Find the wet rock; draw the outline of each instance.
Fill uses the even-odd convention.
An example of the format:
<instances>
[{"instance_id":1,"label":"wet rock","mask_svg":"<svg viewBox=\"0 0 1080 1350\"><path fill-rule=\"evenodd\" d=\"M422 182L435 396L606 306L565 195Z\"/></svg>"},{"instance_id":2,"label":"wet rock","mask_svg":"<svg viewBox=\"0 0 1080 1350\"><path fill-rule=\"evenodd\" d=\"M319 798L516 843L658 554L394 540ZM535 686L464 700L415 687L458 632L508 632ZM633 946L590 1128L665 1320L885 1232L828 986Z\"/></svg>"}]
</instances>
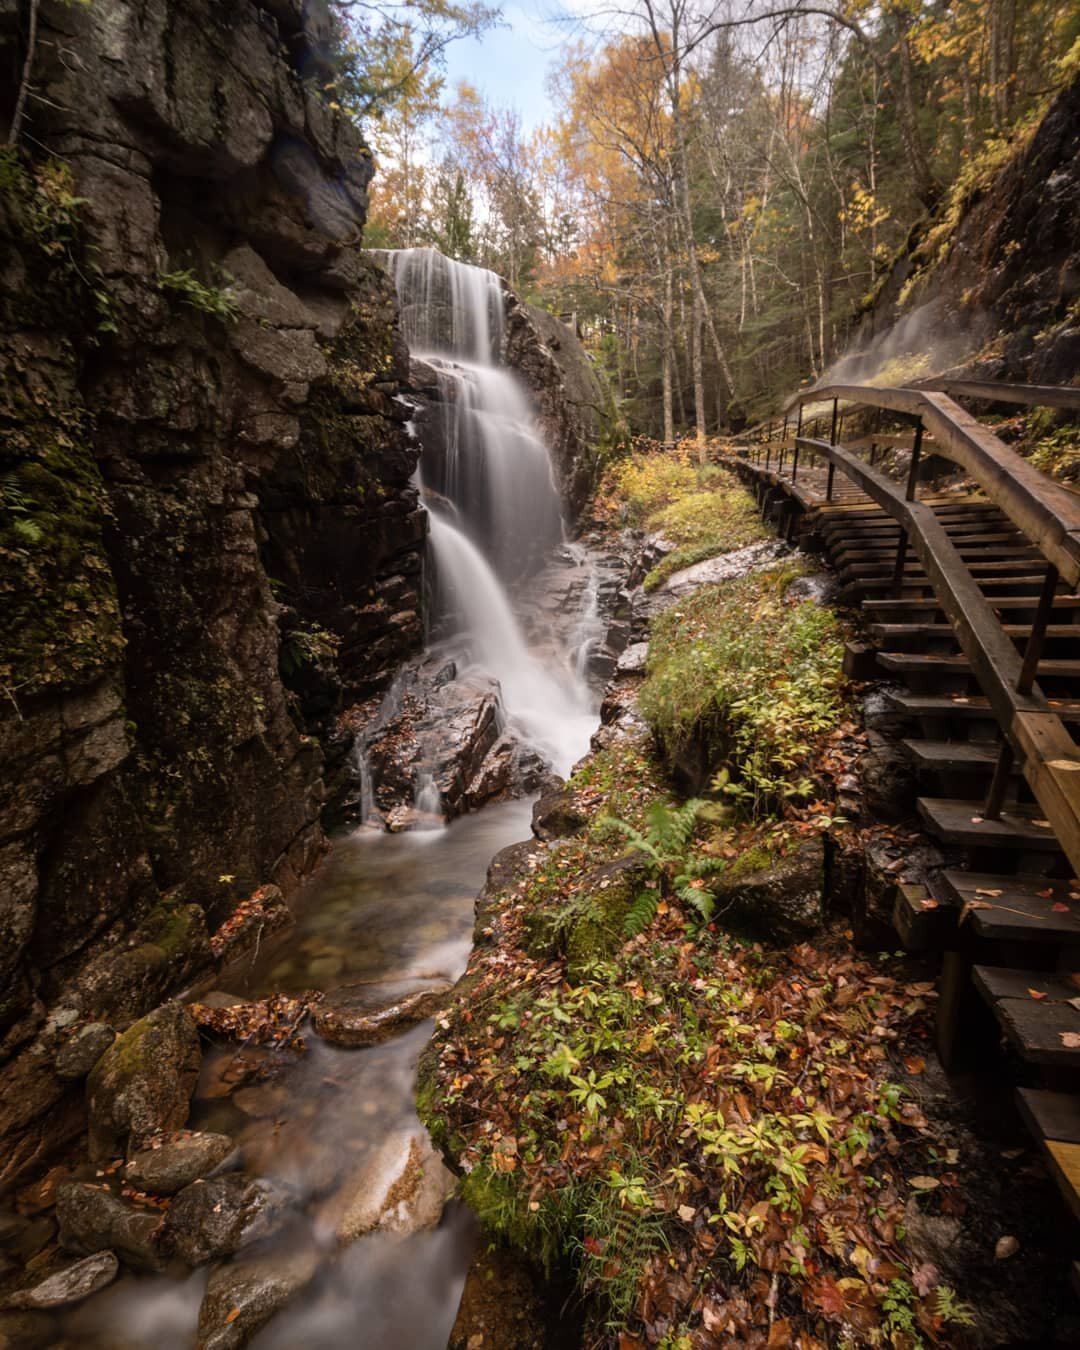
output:
<instances>
[{"instance_id":1,"label":"wet rock","mask_svg":"<svg viewBox=\"0 0 1080 1350\"><path fill-rule=\"evenodd\" d=\"M648 642L636 642L627 647L619 658L616 667L616 673L620 675L635 674L645 674L649 646Z\"/></svg>"},{"instance_id":2,"label":"wet rock","mask_svg":"<svg viewBox=\"0 0 1080 1350\"><path fill-rule=\"evenodd\" d=\"M784 601L790 603L812 601L820 606L835 606L839 601L839 587L835 577L828 573L815 573L805 576L799 577L792 581L784 593Z\"/></svg>"},{"instance_id":3,"label":"wet rock","mask_svg":"<svg viewBox=\"0 0 1080 1350\"><path fill-rule=\"evenodd\" d=\"M216 1270L211 1275L199 1314L197 1350L238 1350L291 1299L309 1283L318 1267L318 1253L311 1244L302 1244L299 1250L277 1251L257 1260L238 1260Z\"/></svg>"},{"instance_id":4,"label":"wet rock","mask_svg":"<svg viewBox=\"0 0 1080 1350\"><path fill-rule=\"evenodd\" d=\"M577 835L587 822L587 815L577 806L575 794L565 786L564 781L555 777L554 785L546 789L534 804L532 816L532 829L535 836L543 841Z\"/></svg>"},{"instance_id":5,"label":"wet rock","mask_svg":"<svg viewBox=\"0 0 1080 1350\"><path fill-rule=\"evenodd\" d=\"M387 983L346 986L332 992L314 1009L313 1023L316 1034L335 1045L352 1048L376 1044L434 1014L443 1004L452 986L449 981L410 980Z\"/></svg>"},{"instance_id":6,"label":"wet rock","mask_svg":"<svg viewBox=\"0 0 1080 1350\"><path fill-rule=\"evenodd\" d=\"M116 1037L116 1032L104 1023L90 1023L76 1031L59 1051L55 1061L55 1072L60 1079L77 1080L87 1076L104 1053L109 1049Z\"/></svg>"},{"instance_id":7,"label":"wet rock","mask_svg":"<svg viewBox=\"0 0 1080 1350\"><path fill-rule=\"evenodd\" d=\"M163 1144L160 1148L148 1149L134 1155L127 1164L124 1173L127 1181L138 1189L158 1195L172 1195L209 1174L226 1159L233 1150L233 1143L226 1135L210 1133L193 1133Z\"/></svg>"},{"instance_id":8,"label":"wet rock","mask_svg":"<svg viewBox=\"0 0 1080 1350\"><path fill-rule=\"evenodd\" d=\"M914 812L918 788L918 775L914 765L898 742L873 730L867 730L866 735L868 749L859 759L857 766L864 807L871 819L888 823L897 823L909 818Z\"/></svg>"},{"instance_id":9,"label":"wet rock","mask_svg":"<svg viewBox=\"0 0 1080 1350\"><path fill-rule=\"evenodd\" d=\"M251 1243L276 1231L287 1219L291 1195L268 1182L232 1173L203 1182L195 1182L177 1195L167 1215L162 1240L167 1250L192 1267L229 1256Z\"/></svg>"},{"instance_id":10,"label":"wet rock","mask_svg":"<svg viewBox=\"0 0 1080 1350\"><path fill-rule=\"evenodd\" d=\"M412 1133L388 1136L346 1179L338 1190L317 1212L317 1225L345 1245L376 1229L403 1234L413 1233L436 1226L454 1186L454 1180L426 1136Z\"/></svg>"},{"instance_id":11,"label":"wet rock","mask_svg":"<svg viewBox=\"0 0 1080 1350\"><path fill-rule=\"evenodd\" d=\"M187 1008L170 1001L125 1030L99 1060L87 1080L91 1156L97 1159L112 1157L126 1147L137 1148L158 1133L182 1128L187 1118L191 1096L197 1081L201 1057L198 1034Z\"/></svg>"},{"instance_id":12,"label":"wet rock","mask_svg":"<svg viewBox=\"0 0 1080 1350\"><path fill-rule=\"evenodd\" d=\"M0 1346L12 1350L56 1350L58 1329L55 1318L42 1311L12 1311L0 1313Z\"/></svg>"},{"instance_id":13,"label":"wet rock","mask_svg":"<svg viewBox=\"0 0 1080 1350\"><path fill-rule=\"evenodd\" d=\"M129 1265L142 1270L160 1270L162 1265L159 1244L161 1214L140 1208L118 1197L106 1188L86 1182L65 1182L57 1190L57 1214L60 1244L65 1250L80 1254L91 1254L112 1250Z\"/></svg>"},{"instance_id":14,"label":"wet rock","mask_svg":"<svg viewBox=\"0 0 1080 1350\"><path fill-rule=\"evenodd\" d=\"M7 1301L7 1307L13 1309L47 1309L77 1302L104 1288L114 1280L119 1270L119 1262L112 1251L100 1251L56 1272L40 1283L15 1295Z\"/></svg>"},{"instance_id":15,"label":"wet rock","mask_svg":"<svg viewBox=\"0 0 1080 1350\"><path fill-rule=\"evenodd\" d=\"M720 874L710 882L716 898L715 918L721 926L730 923L743 926L770 939L783 942L801 939L816 932L824 923L824 846L821 838L816 835L800 841L783 856L769 856L763 850L751 849L726 872Z\"/></svg>"},{"instance_id":16,"label":"wet rock","mask_svg":"<svg viewBox=\"0 0 1080 1350\"><path fill-rule=\"evenodd\" d=\"M54 1218L46 1214L29 1217L8 1213L0 1217L0 1251L21 1265L25 1265L54 1239L57 1229Z\"/></svg>"},{"instance_id":17,"label":"wet rock","mask_svg":"<svg viewBox=\"0 0 1080 1350\"><path fill-rule=\"evenodd\" d=\"M673 601L690 594L702 586L718 583L747 575L791 551L789 546L780 541L770 539L757 542L740 549L698 563L674 573L650 598L649 607L653 612L665 608Z\"/></svg>"}]
</instances>

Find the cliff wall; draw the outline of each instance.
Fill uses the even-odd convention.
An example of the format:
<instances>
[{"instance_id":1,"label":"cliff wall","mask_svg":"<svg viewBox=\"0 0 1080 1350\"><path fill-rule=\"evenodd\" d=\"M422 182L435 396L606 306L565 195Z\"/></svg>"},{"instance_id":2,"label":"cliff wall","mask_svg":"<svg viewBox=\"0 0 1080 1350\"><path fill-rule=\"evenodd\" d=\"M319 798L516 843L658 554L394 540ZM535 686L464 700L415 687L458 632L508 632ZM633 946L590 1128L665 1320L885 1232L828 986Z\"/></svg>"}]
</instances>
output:
<instances>
[{"instance_id":1,"label":"cliff wall","mask_svg":"<svg viewBox=\"0 0 1080 1350\"><path fill-rule=\"evenodd\" d=\"M377 689L422 640L420 569L426 519L409 484L416 456L396 394L408 371L389 280L358 250L372 160L356 129L315 94L311 78L324 69L331 28L318 6L289 0L99 0L87 7L44 0L21 150L0 159L0 983L0 1181L8 1182L83 1123L82 1087L57 1077L52 1063L66 1040L89 1020L124 1027L209 962L208 932L255 886L275 881L287 891L320 855L325 787L346 747L331 730L337 710ZM16 71L26 44L17 6L0 2L0 60ZM4 122L15 99L5 80Z\"/></svg>"}]
</instances>

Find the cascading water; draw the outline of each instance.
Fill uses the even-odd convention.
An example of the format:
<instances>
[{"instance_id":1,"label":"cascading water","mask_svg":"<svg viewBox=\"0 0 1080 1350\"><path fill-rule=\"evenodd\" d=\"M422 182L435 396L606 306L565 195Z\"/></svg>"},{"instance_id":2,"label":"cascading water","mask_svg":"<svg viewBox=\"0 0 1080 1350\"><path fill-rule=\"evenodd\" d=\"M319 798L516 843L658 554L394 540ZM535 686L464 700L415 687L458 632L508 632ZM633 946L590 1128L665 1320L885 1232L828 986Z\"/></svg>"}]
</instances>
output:
<instances>
[{"instance_id":1,"label":"cascading water","mask_svg":"<svg viewBox=\"0 0 1080 1350\"><path fill-rule=\"evenodd\" d=\"M564 536L561 506L552 463L524 390L513 372L497 364L503 341L504 292L500 279L493 272L452 261L431 248L381 252L398 292L403 326L416 371L437 383L441 416L423 421L420 481L431 517L430 542L436 577L437 621L479 666L499 680L507 721L563 775L585 751L596 714L588 687L570 659L543 663L529 650L506 589L538 567Z\"/></svg>"}]
</instances>

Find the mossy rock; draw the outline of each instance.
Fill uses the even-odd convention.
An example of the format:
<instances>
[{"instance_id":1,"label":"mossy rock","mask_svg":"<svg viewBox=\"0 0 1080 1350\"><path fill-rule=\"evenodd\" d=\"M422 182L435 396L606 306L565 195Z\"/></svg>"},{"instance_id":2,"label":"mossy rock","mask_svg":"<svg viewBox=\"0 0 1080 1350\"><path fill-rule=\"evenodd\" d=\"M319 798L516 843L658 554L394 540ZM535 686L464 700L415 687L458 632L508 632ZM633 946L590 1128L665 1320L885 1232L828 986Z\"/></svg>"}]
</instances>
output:
<instances>
[{"instance_id":1,"label":"mossy rock","mask_svg":"<svg viewBox=\"0 0 1080 1350\"><path fill-rule=\"evenodd\" d=\"M190 1101L197 1081L202 1058L196 1026L186 1006L169 1001L129 1027L102 1056L93 1069L87 1083L91 1155L98 1160L114 1157L125 1147L138 1148L160 1133L182 1129L187 1119Z\"/></svg>"},{"instance_id":2,"label":"mossy rock","mask_svg":"<svg viewBox=\"0 0 1080 1350\"><path fill-rule=\"evenodd\" d=\"M726 870L710 882L716 901L715 917L722 925L747 931L750 935L780 942L801 941L818 932L824 923L825 856L822 836L815 834L800 840L785 854L779 855L761 845L751 847Z\"/></svg>"}]
</instances>

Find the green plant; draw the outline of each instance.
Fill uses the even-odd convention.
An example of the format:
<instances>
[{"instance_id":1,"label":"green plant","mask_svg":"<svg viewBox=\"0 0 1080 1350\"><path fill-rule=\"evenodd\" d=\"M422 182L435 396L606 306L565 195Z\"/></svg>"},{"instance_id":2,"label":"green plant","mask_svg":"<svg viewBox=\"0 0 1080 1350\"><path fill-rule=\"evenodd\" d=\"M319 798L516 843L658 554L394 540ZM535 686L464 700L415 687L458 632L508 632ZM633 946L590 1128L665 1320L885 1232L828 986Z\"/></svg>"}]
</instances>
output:
<instances>
[{"instance_id":1,"label":"green plant","mask_svg":"<svg viewBox=\"0 0 1080 1350\"><path fill-rule=\"evenodd\" d=\"M173 294L181 303L224 323L236 321L239 313L237 306L225 289L204 285L190 268L159 273L159 286L163 291Z\"/></svg>"},{"instance_id":2,"label":"green plant","mask_svg":"<svg viewBox=\"0 0 1080 1350\"><path fill-rule=\"evenodd\" d=\"M912 1350L923 1350L924 1343L917 1331L915 1290L908 1281L898 1278L891 1281L882 1300L882 1311L884 1315L884 1328L890 1336L902 1335L907 1338Z\"/></svg>"},{"instance_id":3,"label":"green plant","mask_svg":"<svg viewBox=\"0 0 1080 1350\"><path fill-rule=\"evenodd\" d=\"M946 1324L969 1327L974 1326L976 1321L973 1308L968 1304L959 1300L955 1292L950 1286L942 1285L934 1290L934 1313Z\"/></svg>"},{"instance_id":4,"label":"green plant","mask_svg":"<svg viewBox=\"0 0 1080 1350\"><path fill-rule=\"evenodd\" d=\"M293 629L281 641L279 660L283 675L292 676L305 667L317 665L321 662L332 662L336 657L341 641L340 637L315 623L311 623L306 626Z\"/></svg>"},{"instance_id":5,"label":"green plant","mask_svg":"<svg viewBox=\"0 0 1080 1350\"><path fill-rule=\"evenodd\" d=\"M650 923L664 891L672 893L696 911L702 922L709 922L715 905L715 897L706 884L708 878L728 866L725 859L689 852L689 845L700 817L711 805L700 799L692 799L681 806L670 806L663 802L654 802L646 811L646 827L643 831L623 820L613 818L610 824L625 835L632 848L642 854L654 883L654 889L647 889L639 896L627 917L625 926L628 936L634 936Z\"/></svg>"}]
</instances>

